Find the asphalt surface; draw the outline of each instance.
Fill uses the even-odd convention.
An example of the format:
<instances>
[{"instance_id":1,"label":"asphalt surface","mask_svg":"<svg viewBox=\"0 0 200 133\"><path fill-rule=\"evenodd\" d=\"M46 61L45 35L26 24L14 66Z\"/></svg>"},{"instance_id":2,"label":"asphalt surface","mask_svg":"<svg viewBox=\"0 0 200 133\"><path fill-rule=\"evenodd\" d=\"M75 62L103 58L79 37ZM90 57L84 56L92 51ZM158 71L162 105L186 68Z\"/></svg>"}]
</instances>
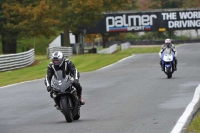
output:
<instances>
[{"instance_id":1,"label":"asphalt surface","mask_svg":"<svg viewBox=\"0 0 200 133\"><path fill-rule=\"evenodd\" d=\"M46 89L43 80L37 80L33 81L0 88L0 133L85 133L170 133L185 110L187 106L193 98L196 87L200 84L200 60L200 44L185 44L177 47L178 55L178 70L173 75L171 79L167 79L167 77L161 70L159 63L159 58L158 53L152 54L144 54L134 55L110 66L92 72L82 73L80 81L83 87L83 96L86 102L85 105L81 107L81 117L78 121L74 121L71 123L67 123L63 115L53 107L54 103Z\"/></svg>"}]
</instances>

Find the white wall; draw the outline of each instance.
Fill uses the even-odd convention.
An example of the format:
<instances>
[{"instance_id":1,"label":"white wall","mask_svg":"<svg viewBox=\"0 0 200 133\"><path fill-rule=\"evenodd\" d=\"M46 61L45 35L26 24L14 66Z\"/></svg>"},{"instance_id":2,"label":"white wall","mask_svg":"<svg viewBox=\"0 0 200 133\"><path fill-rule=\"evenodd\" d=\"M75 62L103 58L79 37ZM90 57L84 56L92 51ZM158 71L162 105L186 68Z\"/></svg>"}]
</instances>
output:
<instances>
[{"instance_id":1,"label":"white wall","mask_svg":"<svg viewBox=\"0 0 200 133\"><path fill-rule=\"evenodd\" d=\"M184 35L190 37L195 37L199 36L200 32L199 30L195 31L197 30L177 30L176 29L175 34L178 36Z\"/></svg>"},{"instance_id":2,"label":"white wall","mask_svg":"<svg viewBox=\"0 0 200 133\"><path fill-rule=\"evenodd\" d=\"M198 30L196 31L195 29L191 29L189 30L175 30L175 35L180 36L184 35L190 37L194 37L194 38L200 35L200 30ZM138 32L139 35L144 35L145 32Z\"/></svg>"},{"instance_id":3,"label":"white wall","mask_svg":"<svg viewBox=\"0 0 200 133\"><path fill-rule=\"evenodd\" d=\"M54 46L58 47L61 46L61 35L57 36L49 45L49 47L54 47ZM70 44L75 44L75 36L71 33L69 34L70 40Z\"/></svg>"}]
</instances>

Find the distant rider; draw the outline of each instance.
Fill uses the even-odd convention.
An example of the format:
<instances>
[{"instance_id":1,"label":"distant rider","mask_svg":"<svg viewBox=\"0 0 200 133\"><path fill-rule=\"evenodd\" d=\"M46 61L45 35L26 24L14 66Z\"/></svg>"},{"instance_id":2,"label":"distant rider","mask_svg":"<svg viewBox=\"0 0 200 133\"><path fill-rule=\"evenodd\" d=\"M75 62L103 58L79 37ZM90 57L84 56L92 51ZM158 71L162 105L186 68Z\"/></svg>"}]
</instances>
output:
<instances>
[{"instance_id":1,"label":"distant rider","mask_svg":"<svg viewBox=\"0 0 200 133\"><path fill-rule=\"evenodd\" d=\"M175 58L174 56L175 64L175 72L177 69L177 61L178 63L177 58L177 52L175 48L174 44L172 44L171 39L167 39L165 40L165 44L163 44L161 48L159 53L160 59L160 64L163 72L164 70L164 68L162 66L162 61L161 56L162 58L162 54L166 49L170 49L173 53L174 51L174 54Z\"/></svg>"},{"instance_id":2,"label":"distant rider","mask_svg":"<svg viewBox=\"0 0 200 133\"><path fill-rule=\"evenodd\" d=\"M61 70L67 75L71 74L69 75L73 76L74 80L73 84L74 86L77 90L77 95L81 104L82 105L86 104L85 103L83 98L81 97L82 93L82 87L79 82L79 73L75 67L75 65L68 59L64 59L64 56L62 52L58 51L57 51L52 54L52 63L51 61L49 65L48 65L46 78L45 79L45 84L47 88L47 91L50 92L52 90L51 85L51 81L52 77L55 73L55 71ZM57 108L58 108L57 104L54 106ZM56 103L56 101L54 102Z\"/></svg>"}]
</instances>

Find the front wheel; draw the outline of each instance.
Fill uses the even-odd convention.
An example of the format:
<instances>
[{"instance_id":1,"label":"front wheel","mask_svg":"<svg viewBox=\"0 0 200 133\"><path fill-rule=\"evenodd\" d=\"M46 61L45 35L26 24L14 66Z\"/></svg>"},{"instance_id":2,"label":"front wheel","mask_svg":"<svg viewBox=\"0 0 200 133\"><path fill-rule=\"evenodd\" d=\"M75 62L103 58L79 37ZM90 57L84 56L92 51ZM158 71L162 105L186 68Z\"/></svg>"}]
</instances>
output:
<instances>
[{"instance_id":1,"label":"front wheel","mask_svg":"<svg viewBox=\"0 0 200 133\"><path fill-rule=\"evenodd\" d=\"M172 77L171 68L172 67L168 67L166 68L167 70L167 77L170 78Z\"/></svg>"},{"instance_id":2,"label":"front wheel","mask_svg":"<svg viewBox=\"0 0 200 133\"><path fill-rule=\"evenodd\" d=\"M72 112L70 108L68 103L67 98L62 98L60 101L61 106L62 110L63 113L65 117L67 122L72 122L73 118L72 116Z\"/></svg>"},{"instance_id":3,"label":"front wheel","mask_svg":"<svg viewBox=\"0 0 200 133\"><path fill-rule=\"evenodd\" d=\"M74 117L74 118L72 119L77 120L80 118L80 108L79 110L78 108L77 113Z\"/></svg>"}]
</instances>

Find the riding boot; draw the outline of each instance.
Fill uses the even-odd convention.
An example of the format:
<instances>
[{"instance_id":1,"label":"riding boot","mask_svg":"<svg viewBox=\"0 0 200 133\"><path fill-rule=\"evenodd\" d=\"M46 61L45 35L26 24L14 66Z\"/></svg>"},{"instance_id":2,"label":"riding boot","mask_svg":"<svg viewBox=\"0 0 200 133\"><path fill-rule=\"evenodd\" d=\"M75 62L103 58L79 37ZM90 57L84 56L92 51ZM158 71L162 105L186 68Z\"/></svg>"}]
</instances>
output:
<instances>
[{"instance_id":1,"label":"riding boot","mask_svg":"<svg viewBox=\"0 0 200 133\"><path fill-rule=\"evenodd\" d=\"M82 91L79 93L77 93L78 99L81 105L84 105L85 103L84 99L82 97Z\"/></svg>"},{"instance_id":2,"label":"riding boot","mask_svg":"<svg viewBox=\"0 0 200 133\"><path fill-rule=\"evenodd\" d=\"M162 71L166 70L165 69L165 66L162 66Z\"/></svg>"},{"instance_id":3,"label":"riding boot","mask_svg":"<svg viewBox=\"0 0 200 133\"><path fill-rule=\"evenodd\" d=\"M59 103L58 105L58 100L55 98L53 98L55 103L54 108L55 106L57 110L60 110Z\"/></svg>"},{"instance_id":4,"label":"riding boot","mask_svg":"<svg viewBox=\"0 0 200 133\"><path fill-rule=\"evenodd\" d=\"M163 71L162 63L161 59L160 62L161 70Z\"/></svg>"},{"instance_id":5,"label":"riding boot","mask_svg":"<svg viewBox=\"0 0 200 133\"><path fill-rule=\"evenodd\" d=\"M175 61L175 71L177 71L177 58Z\"/></svg>"},{"instance_id":6,"label":"riding boot","mask_svg":"<svg viewBox=\"0 0 200 133\"><path fill-rule=\"evenodd\" d=\"M175 64L175 71L177 71L177 64Z\"/></svg>"}]
</instances>

